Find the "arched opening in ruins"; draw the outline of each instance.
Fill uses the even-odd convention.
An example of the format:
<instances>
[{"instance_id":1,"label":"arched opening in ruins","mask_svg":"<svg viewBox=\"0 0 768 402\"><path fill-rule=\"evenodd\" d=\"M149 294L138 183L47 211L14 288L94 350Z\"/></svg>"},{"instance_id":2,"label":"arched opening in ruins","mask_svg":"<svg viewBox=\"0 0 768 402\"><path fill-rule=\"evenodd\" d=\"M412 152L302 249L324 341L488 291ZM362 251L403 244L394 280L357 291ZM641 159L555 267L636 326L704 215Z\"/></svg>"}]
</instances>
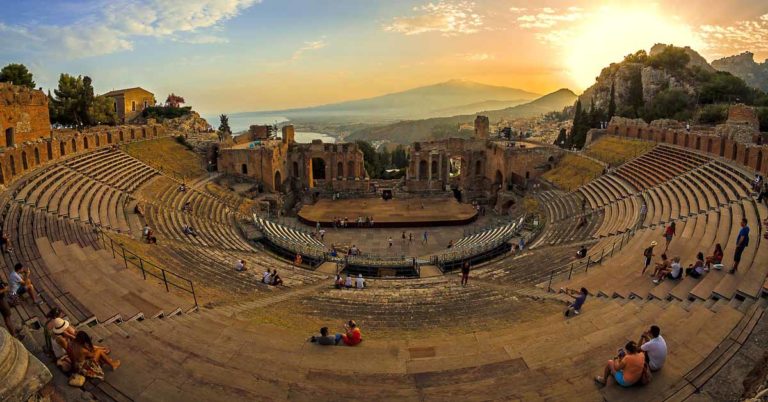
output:
<instances>
[{"instance_id":1,"label":"arched opening in ruins","mask_svg":"<svg viewBox=\"0 0 768 402\"><path fill-rule=\"evenodd\" d=\"M737 161L737 147L735 143L733 143L731 149L732 150L730 159L734 161Z\"/></svg>"},{"instance_id":2,"label":"arched opening in ruins","mask_svg":"<svg viewBox=\"0 0 768 402\"><path fill-rule=\"evenodd\" d=\"M16 173L15 160L13 155L10 155L9 160L11 172L12 177L16 175Z\"/></svg>"},{"instance_id":3,"label":"arched opening in ruins","mask_svg":"<svg viewBox=\"0 0 768 402\"><path fill-rule=\"evenodd\" d=\"M40 164L40 153L38 147L34 148L34 161L36 166Z\"/></svg>"},{"instance_id":4,"label":"arched opening in ruins","mask_svg":"<svg viewBox=\"0 0 768 402\"><path fill-rule=\"evenodd\" d=\"M481 176L483 175L482 166L482 162L481 160L477 160L475 166L475 175L477 176Z\"/></svg>"},{"instance_id":5,"label":"arched opening in ruins","mask_svg":"<svg viewBox=\"0 0 768 402\"><path fill-rule=\"evenodd\" d=\"M134 129L130 129L130 139L133 140L135 139L135 133Z\"/></svg>"},{"instance_id":6,"label":"arched opening in ruins","mask_svg":"<svg viewBox=\"0 0 768 402\"><path fill-rule=\"evenodd\" d=\"M10 147L14 145L15 143L15 139L14 130L11 126L11 128L7 128L5 131L5 137L6 147Z\"/></svg>"},{"instance_id":7,"label":"arched opening in ruins","mask_svg":"<svg viewBox=\"0 0 768 402\"><path fill-rule=\"evenodd\" d=\"M75 138L72 138L71 143L71 148L72 152L77 152L77 144Z\"/></svg>"},{"instance_id":8,"label":"arched opening in ruins","mask_svg":"<svg viewBox=\"0 0 768 402\"><path fill-rule=\"evenodd\" d=\"M757 171L761 171L762 167L763 151L759 148L753 148L755 149L757 154L755 170Z\"/></svg>"},{"instance_id":9,"label":"arched opening in ruins","mask_svg":"<svg viewBox=\"0 0 768 402\"><path fill-rule=\"evenodd\" d=\"M89 141L87 137L84 137L83 140L83 146L86 151L89 147Z\"/></svg>"},{"instance_id":10,"label":"arched opening in ruins","mask_svg":"<svg viewBox=\"0 0 768 402\"><path fill-rule=\"evenodd\" d=\"M344 176L343 169L343 161L342 163L341 161L337 163L337 170L336 175L338 178L342 178Z\"/></svg>"},{"instance_id":11,"label":"arched opening in ruins","mask_svg":"<svg viewBox=\"0 0 768 402\"><path fill-rule=\"evenodd\" d=\"M419 174L419 178L423 180L427 179L427 173L428 175L427 168L427 163L424 159L419 162L419 168L418 170Z\"/></svg>"},{"instance_id":12,"label":"arched opening in ruins","mask_svg":"<svg viewBox=\"0 0 768 402\"><path fill-rule=\"evenodd\" d=\"M494 194L503 189L504 178L502 173L498 170L495 172L494 183L493 181L492 191Z\"/></svg>"},{"instance_id":13,"label":"arched opening in ruins","mask_svg":"<svg viewBox=\"0 0 768 402\"><path fill-rule=\"evenodd\" d=\"M120 142L124 142L124 133L121 131L119 131L119 140Z\"/></svg>"},{"instance_id":14,"label":"arched opening in ruins","mask_svg":"<svg viewBox=\"0 0 768 402\"><path fill-rule=\"evenodd\" d=\"M99 147L100 145L100 136L97 134L95 137L95 143L96 147Z\"/></svg>"},{"instance_id":15,"label":"arched opening in ruins","mask_svg":"<svg viewBox=\"0 0 768 402\"><path fill-rule=\"evenodd\" d=\"M312 158L311 163L312 172L312 176L314 180L326 180L326 164L324 158Z\"/></svg>"},{"instance_id":16,"label":"arched opening in ruins","mask_svg":"<svg viewBox=\"0 0 768 402\"><path fill-rule=\"evenodd\" d=\"M0 182L1 184L5 184L5 182L3 170L1 166L0 167Z\"/></svg>"},{"instance_id":17,"label":"arched opening in ruins","mask_svg":"<svg viewBox=\"0 0 768 402\"><path fill-rule=\"evenodd\" d=\"M248 173L248 169L247 164L242 164L241 167L241 172L243 175L247 175Z\"/></svg>"},{"instance_id":18,"label":"arched opening in ruins","mask_svg":"<svg viewBox=\"0 0 768 402\"><path fill-rule=\"evenodd\" d=\"M449 170L449 174L451 178L460 177L462 173L462 160L461 156L454 156L449 159L450 166Z\"/></svg>"},{"instance_id":19,"label":"arched opening in ruins","mask_svg":"<svg viewBox=\"0 0 768 402\"><path fill-rule=\"evenodd\" d=\"M60 142L60 156L62 156L66 155L65 144L64 142Z\"/></svg>"},{"instance_id":20,"label":"arched opening in ruins","mask_svg":"<svg viewBox=\"0 0 768 402\"><path fill-rule=\"evenodd\" d=\"M438 162L437 160L432 160L431 165L431 169L430 173L431 175L430 179L439 179L439 175Z\"/></svg>"},{"instance_id":21,"label":"arched opening in ruins","mask_svg":"<svg viewBox=\"0 0 768 402\"><path fill-rule=\"evenodd\" d=\"M52 150L52 144L50 141L46 143L47 159L48 160L49 160L53 159Z\"/></svg>"},{"instance_id":22,"label":"arched opening in ruins","mask_svg":"<svg viewBox=\"0 0 768 402\"><path fill-rule=\"evenodd\" d=\"M24 171L28 170L28 164L26 151L22 151L21 155L22 163L22 171Z\"/></svg>"},{"instance_id":23,"label":"arched opening in ruins","mask_svg":"<svg viewBox=\"0 0 768 402\"><path fill-rule=\"evenodd\" d=\"M347 166L347 177L352 178L356 177L355 172L355 162L353 161L348 161Z\"/></svg>"},{"instance_id":24,"label":"arched opening in ruins","mask_svg":"<svg viewBox=\"0 0 768 402\"><path fill-rule=\"evenodd\" d=\"M280 191L282 187L282 180L280 171L276 171L274 177L274 186L276 191Z\"/></svg>"},{"instance_id":25,"label":"arched opening in ruins","mask_svg":"<svg viewBox=\"0 0 768 402\"><path fill-rule=\"evenodd\" d=\"M294 161L292 164L292 170L294 179L295 178L299 178L300 176L299 163Z\"/></svg>"},{"instance_id":26,"label":"arched opening in ruins","mask_svg":"<svg viewBox=\"0 0 768 402\"><path fill-rule=\"evenodd\" d=\"M142 138L146 139L147 135L146 137L146 129L144 128L141 129L142 133Z\"/></svg>"},{"instance_id":27,"label":"arched opening in ruins","mask_svg":"<svg viewBox=\"0 0 768 402\"><path fill-rule=\"evenodd\" d=\"M113 139L112 134L111 132L107 132L107 141L110 145L112 143Z\"/></svg>"}]
</instances>

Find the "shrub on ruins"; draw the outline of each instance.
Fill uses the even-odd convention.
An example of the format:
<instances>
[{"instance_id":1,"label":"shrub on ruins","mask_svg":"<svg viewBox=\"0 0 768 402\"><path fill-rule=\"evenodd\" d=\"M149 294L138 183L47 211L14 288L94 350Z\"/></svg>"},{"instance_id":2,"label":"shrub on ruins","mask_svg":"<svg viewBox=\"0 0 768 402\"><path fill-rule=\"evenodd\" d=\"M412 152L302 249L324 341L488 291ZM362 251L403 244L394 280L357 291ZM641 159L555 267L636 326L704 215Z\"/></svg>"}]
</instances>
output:
<instances>
[{"instance_id":1,"label":"shrub on ruins","mask_svg":"<svg viewBox=\"0 0 768 402\"><path fill-rule=\"evenodd\" d=\"M159 123L167 119L172 119L182 117L191 113L191 106L180 107L162 106L149 106L142 111L142 117L147 118L155 118Z\"/></svg>"},{"instance_id":2,"label":"shrub on ruins","mask_svg":"<svg viewBox=\"0 0 768 402\"><path fill-rule=\"evenodd\" d=\"M691 106L693 101L686 91L673 88L660 91L649 103L644 109L644 113L643 117L646 121L650 121L658 119L665 119L688 120L691 116Z\"/></svg>"},{"instance_id":3,"label":"shrub on ruins","mask_svg":"<svg viewBox=\"0 0 768 402\"><path fill-rule=\"evenodd\" d=\"M33 79L32 73L28 71L27 67L23 64L12 63L7 65L0 70L0 82L5 82L12 83L15 85L25 86L34 89L36 85Z\"/></svg>"},{"instance_id":4,"label":"shrub on ruins","mask_svg":"<svg viewBox=\"0 0 768 402\"><path fill-rule=\"evenodd\" d=\"M727 120L728 110L728 105L724 104L708 104L710 105L705 105L699 109L698 114L696 120L701 124L709 124L714 125L723 123Z\"/></svg>"}]
</instances>

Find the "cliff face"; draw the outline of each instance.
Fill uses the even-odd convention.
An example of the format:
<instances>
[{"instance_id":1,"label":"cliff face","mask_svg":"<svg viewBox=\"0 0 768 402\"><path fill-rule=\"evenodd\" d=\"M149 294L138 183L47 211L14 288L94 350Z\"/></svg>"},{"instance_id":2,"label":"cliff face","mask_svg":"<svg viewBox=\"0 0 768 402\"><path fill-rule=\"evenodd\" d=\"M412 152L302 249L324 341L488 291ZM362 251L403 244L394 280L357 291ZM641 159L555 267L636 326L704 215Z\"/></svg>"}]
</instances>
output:
<instances>
[{"instance_id":1,"label":"cliff face","mask_svg":"<svg viewBox=\"0 0 768 402\"><path fill-rule=\"evenodd\" d=\"M728 72L743 79L750 86L760 89L764 91L768 91L768 60L762 63L758 63L754 61L754 54L748 51L737 55L726 57L712 62L712 65L716 70Z\"/></svg>"}]
</instances>

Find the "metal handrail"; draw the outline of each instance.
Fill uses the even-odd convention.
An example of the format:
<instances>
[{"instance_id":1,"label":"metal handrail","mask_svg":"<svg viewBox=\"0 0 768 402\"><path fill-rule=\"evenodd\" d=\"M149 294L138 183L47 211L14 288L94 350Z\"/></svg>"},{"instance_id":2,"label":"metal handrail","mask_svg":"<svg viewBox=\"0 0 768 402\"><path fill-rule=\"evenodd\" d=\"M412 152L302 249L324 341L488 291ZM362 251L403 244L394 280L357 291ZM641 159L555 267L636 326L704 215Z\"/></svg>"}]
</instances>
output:
<instances>
[{"instance_id":1,"label":"metal handrail","mask_svg":"<svg viewBox=\"0 0 768 402\"><path fill-rule=\"evenodd\" d=\"M610 246L606 246L594 254L586 256L586 260L582 260L578 262L573 262L552 270L550 273L547 287L547 291L552 292L551 286L556 276L564 276L567 272L567 279L570 280L574 272L584 268L584 273L588 272L590 265L602 265L603 261L606 257L612 257L615 252L620 251L628 244L630 239L634 236L635 230L631 229L621 235L621 237L618 241L614 241ZM616 248L618 243L618 249Z\"/></svg>"},{"instance_id":2,"label":"metal handrail","mask_svg":"<svg viewBox=\"0 0 768 402\"><path fill-rule=\"evenodd\" d=\"M144 279L147 280L147 275L163 281L167 292L170 292L169 285L192 295L194 303L194 307L198 307L195 289L192 281L180 275L162 268L151 262L144 259L137 254L127 249L119 242L114 240L98 228L98 232L106 250L109 245L109 248L112 252L113 258L117 258L122 255L126 269L129 267L129 263L140 270ZM182 283L181 285L168 278L178 278ZM153 270L158 271L160 273L153 272ZM137 264L134 260L134 259L138 260ZM188 284L188 288L183 286Z\"/></svg>"}]
</instances>

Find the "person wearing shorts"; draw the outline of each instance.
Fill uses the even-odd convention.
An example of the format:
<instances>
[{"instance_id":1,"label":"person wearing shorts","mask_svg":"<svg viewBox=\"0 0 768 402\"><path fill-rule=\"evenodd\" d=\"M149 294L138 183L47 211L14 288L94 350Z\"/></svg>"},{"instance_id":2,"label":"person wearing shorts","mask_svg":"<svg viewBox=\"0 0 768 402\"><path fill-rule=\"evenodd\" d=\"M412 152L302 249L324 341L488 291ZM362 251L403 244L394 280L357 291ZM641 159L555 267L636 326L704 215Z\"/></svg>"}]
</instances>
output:
<instances>
[{"instance_id":1,"label":"person wearing shorts","mask_svg":"<svg viewBox=\"0 0 768 402\"><path fill-rule=\"evenodd\" d=\"M645 353L639 349L634 341L630 341L615 359L609 360L605 367L603 376L599 376L595 377L595 381L602 386L608 385L608 378L613 377L617 384L623 387L628 387L633 385L640 381L643 371L645 363Z\"/></svg>"},{"instance_id":2,"label":"person wearing shorts","mask_svg":"<svg viewBox=\"0 0 768 402\"><path fill-rule=\"evenodd\" d=\"M643 255L644 266L642 271L641 274L644 274L650 264L651 264L652 258L654 256L653 252L654 248L658 243L656 241L652 241L649 246L649 247L644 250Z\"/></svg>"}]
</instances>

